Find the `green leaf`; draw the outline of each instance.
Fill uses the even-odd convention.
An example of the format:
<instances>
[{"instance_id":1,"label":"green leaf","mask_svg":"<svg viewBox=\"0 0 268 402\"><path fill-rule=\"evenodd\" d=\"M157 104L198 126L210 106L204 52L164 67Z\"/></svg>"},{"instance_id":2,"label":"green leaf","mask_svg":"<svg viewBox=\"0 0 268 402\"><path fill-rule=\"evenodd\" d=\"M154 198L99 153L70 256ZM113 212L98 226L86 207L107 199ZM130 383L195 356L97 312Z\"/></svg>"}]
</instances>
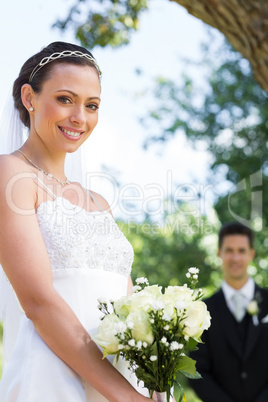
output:
<instances>
[{"instance_id":1,"label":"green leaf","mask_svg":"<svg viewBox=\"0 0 268 402\"><path fill-rule=\"evenodd\" d=\"M177 365L177 369L181 372L189 374L193 376L195 376L196 372L196 366L195 368L196 362L196 361L188 356L182 356L184 357L180 357L178 367Z\"/></svg>"},{"instance_id":2,"label":"green leaf","mask_svg":"<svg viewBox=\"0 0 268 402\"><path fill-rule=\"evenodd\" d=\"M202 377L200 373L196 371L195 374L196 375L193 375L187 372L185 372L181 370L178 371L186 377L190 379L202 379Z\"/></svg>"},{"instance_id":3,"label":"green leaf","mask_svg":"<svg viewBox=\"0 0 268 402\"><path fill-rule=\"evenodd\" d=\"M196 349L196 347L198 343L195 339L191 338L190 337L187 347L189 351L197 350Z\"/></svg>"},{"instance_id":4,"label":"green leaf","mask_svg":"<svg viewBox=\"0 0 268 402\"><path fill-rule=\"evenodd\" d=\"M175 382L174 385L174 390L173 397L174 397L176 402L182 402L183 400L184 392L182 386L178 383L180 382Z\"/></svg>"}]
</instances>

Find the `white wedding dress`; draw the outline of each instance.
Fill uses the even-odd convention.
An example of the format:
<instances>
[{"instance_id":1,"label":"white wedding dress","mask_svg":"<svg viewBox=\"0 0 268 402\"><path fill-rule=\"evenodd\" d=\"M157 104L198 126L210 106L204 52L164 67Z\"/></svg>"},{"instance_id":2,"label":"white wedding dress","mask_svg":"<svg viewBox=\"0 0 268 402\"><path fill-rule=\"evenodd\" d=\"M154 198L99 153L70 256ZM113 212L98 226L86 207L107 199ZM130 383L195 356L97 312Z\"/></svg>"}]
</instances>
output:
<instances>
[{"instance_id":1,"label":"white wedding dress","mask_svg":"<svg viewBox=\"0 0 268 402\"><path fill-rule=\"evenodd\" d=\"M98 298L116 299L126 294L128 278L133 260L133 250L130 244L118 227L110 214L102 211L89 212L73 204L65 198L55 196L53 200L44 202L38 207L37 218L50 260L53 274L55 288L70 306L88 332L93 335L100 322L100 313L98 309ZM19 307L16 297L10 285L7 296L8 303L5 307L4 316L3 375L0 384L0 402L103 402L107 400L85 381L58 357L52 352L39 335L30 321ZM137 386L135 375L130 373L121 360L121 371L136 388ZM140 387L138 391L148 396L147 391Z\"/></svg>"}]
</instances>

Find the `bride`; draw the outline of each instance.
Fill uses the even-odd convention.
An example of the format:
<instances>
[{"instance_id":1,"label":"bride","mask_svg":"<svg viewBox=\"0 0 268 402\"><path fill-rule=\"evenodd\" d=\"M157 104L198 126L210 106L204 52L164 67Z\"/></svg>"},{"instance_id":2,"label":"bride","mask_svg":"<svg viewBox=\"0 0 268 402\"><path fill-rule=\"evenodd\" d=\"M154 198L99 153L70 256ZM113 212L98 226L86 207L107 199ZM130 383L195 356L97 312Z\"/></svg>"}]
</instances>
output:
<instances>
[{"instance_id":1,"label":"bride","mask_svg":"<svg viewBox=\"0 0 268 402\"><path fill-rule=\"evenodd\" d=\"M5 272L1 280L0 310L4 319L4 369L0 387L0 402L100 402L104 401L141 402L149 400L147 390L136 385L134 376L126 373L128 380L106 359L91 338L99 323L98 298L115 299L125 294L131 285L130 274L133 257L132 247L117 227L107 203L99 194L87 190L78 183L69 181L64 170L66 153L72 154L88 139L97 124L100 101L100 69L90 52L79 46L62 42L54 42L25 62L13 87L14 104L22 122L29 130L28 138L20 147L10 154L0 156L0 261Z\"/></svg>"}]
</instances>

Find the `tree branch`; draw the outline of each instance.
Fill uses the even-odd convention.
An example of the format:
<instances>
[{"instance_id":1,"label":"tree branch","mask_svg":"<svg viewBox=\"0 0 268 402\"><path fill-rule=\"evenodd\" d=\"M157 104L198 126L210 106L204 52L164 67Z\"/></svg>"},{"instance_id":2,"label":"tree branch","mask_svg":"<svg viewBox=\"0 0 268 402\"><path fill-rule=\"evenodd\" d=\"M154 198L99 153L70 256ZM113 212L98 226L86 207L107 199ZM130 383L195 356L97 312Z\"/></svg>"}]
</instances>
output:
<instances>
[{"instance_id":1,"label":"tree branch","mask_svg":"<svg viewBox=\"0 0 268 402\"><path fill-rule=\"evenodd\" d=\"M214 27L224 34L233 47L243 55L250 62L256 79L263 89L268 90L268 0L173 0L169 0L176 2L185 8L189 13L213 27Z\"/></svg>"}]
</instances>

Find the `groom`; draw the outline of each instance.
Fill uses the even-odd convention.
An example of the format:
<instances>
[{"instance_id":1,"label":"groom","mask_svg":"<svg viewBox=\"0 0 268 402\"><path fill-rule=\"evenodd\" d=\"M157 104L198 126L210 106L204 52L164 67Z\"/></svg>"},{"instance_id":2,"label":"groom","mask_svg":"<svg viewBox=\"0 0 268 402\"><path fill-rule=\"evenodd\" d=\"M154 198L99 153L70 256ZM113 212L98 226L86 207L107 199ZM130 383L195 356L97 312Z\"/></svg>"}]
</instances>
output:
<instances>
[{"instance_id":1,"label":"groom","mask_svg":"<svg viewBox=\"0 0 268 402\"><path fill-rule=\"evenodd\" d=\"M199 349L190 355L197 361L196 368L202 376L202 380L191 380L191 386L203 402L268 402L268 291L260 288L247 273L248 266L254 256L253 241L253 232L249 228L237 223L230 223L223 226L219 234L219 248L218 255L222 260L222 266L224 279L221 289L206 301L212 320L210 329L204 332L202 339L204 343L199 345Z\"/></svg>"}]
</instances>

